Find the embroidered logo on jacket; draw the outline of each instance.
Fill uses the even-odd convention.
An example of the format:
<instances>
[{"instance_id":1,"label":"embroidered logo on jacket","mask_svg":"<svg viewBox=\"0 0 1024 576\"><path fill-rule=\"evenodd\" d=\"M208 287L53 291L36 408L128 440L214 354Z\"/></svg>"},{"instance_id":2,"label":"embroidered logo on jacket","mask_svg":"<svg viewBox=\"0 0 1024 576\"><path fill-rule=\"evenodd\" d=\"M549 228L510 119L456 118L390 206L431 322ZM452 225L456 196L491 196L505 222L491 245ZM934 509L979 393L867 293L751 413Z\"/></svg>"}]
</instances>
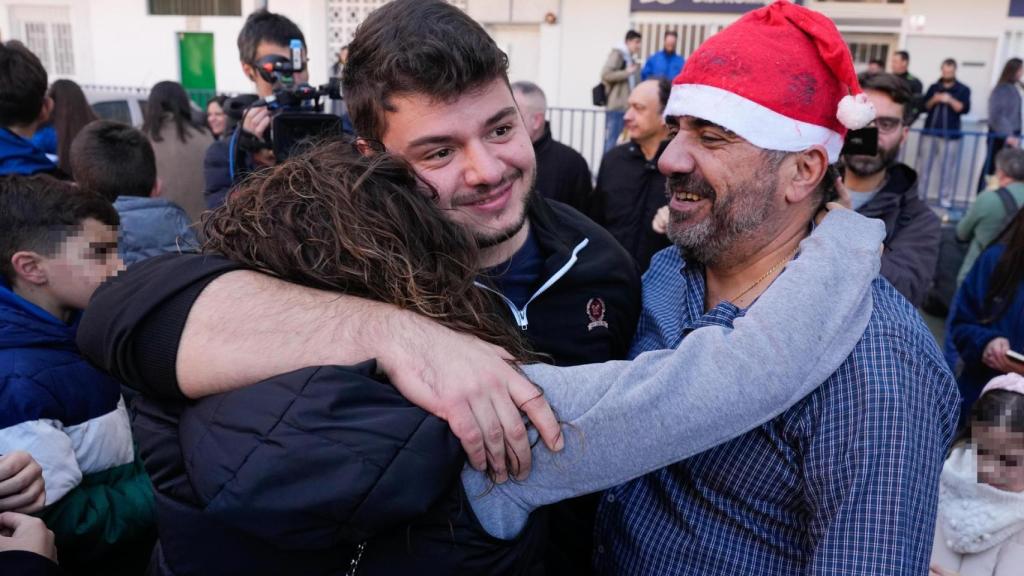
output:
<instances>
[{"instance_id":1,"label":"embroidered logo on jacket","mask_svg":"<svg viewBox=\"0 0 1024 576\"><path fill-rule=\"evenodd\" d=\"M590 321L588 325L588 331L592 331L594 328L601 327L608 328L608 323L604 320L606 309L604 301L600 298L595 297L590 299L586 306L586 311Z\"/></svg>"}]
</instances>

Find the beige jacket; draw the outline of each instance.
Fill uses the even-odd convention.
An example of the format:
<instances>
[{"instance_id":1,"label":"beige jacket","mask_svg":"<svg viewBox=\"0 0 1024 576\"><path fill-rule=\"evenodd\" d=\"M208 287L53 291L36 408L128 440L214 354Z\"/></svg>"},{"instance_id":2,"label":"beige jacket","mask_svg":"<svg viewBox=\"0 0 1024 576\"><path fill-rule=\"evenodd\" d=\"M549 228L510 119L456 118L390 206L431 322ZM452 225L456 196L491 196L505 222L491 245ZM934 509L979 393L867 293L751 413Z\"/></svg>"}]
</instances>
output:
<instances>
[{"instance_id":1,"label":"beige jacket","mask_svg":"<svg viewBox=\"0 0 1024 576\"><path fill-rule=\"evenodd\" d=\"M1024 532L1019 533L997 546L976 554L959 554L949 547L942 527L937 524L932 555L932 564L961 576L1024 576Z\"/></svg>"},{"instance_id":2,"label":"beige jacket","mask_svg":"<svg viewBox=\"0 0 1024 576\"><path fill-rule=\"evenodd\" d=\"M202 213L206 208L204 197L205 180L204 175L204 160L207 149L213 142L213 138L208 132L189 127L186 133L186 143L179 139L176 126L172 121L164 121L160 131L161 141L151 141L156 159L158 177L163 185L161 197L177 204L184 209L192 222L198 222Z\"/></svg>"},{"instance_id":3,"label":"beige jacket","mask_svg":"<svg viewBox=\"0 0 1024 576\"><path fill-rule=\"evenodd\" d=\"M625 111L628 107L628 98L630 94L630 76L635 77L634 85L640 82L641 71L639 66L631 75L628 71L628 67L621 49L613 48L607 59L602 71L601 80L606 86L607 98L606 110L613 111Z\"/></svg>"}]
</instances>

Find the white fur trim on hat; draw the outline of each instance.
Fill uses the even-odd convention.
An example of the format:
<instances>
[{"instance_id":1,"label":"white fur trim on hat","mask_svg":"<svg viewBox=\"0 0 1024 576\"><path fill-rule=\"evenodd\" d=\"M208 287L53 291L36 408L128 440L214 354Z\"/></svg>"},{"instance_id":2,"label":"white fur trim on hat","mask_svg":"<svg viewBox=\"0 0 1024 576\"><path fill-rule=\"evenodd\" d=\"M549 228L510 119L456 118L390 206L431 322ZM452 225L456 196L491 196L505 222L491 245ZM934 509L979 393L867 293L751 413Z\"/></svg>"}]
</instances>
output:
<instances>
[{"instance_id":1,"label":"white fur trim on hat","mask_svg":"<svg viewBox=\"0 0 1024 576\"><path fill-rule=\"evenodd\" d=\"M821 145L826 149L830 164L838 161L843 144L843 136L828 128L790 118L732 92L708 85L692 84L673 85L664 116L693 116L719 125L735 133L759 148L790 152L803 151L815 145Z\"/></svg>"}]
</instances>

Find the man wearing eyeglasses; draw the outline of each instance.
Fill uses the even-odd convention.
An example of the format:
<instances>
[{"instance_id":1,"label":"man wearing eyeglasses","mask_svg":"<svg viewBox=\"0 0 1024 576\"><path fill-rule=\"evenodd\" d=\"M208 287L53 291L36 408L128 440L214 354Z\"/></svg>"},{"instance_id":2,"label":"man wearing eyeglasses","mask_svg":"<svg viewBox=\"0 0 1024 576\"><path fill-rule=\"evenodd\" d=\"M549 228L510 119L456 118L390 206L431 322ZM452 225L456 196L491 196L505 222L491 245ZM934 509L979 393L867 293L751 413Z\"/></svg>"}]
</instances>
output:
<instances>
[{"instance_id":1,"label":"man wearing eyeglasses","mask_svg":"<svg viewBox=\"0 0 1024 576\"><path fill-rule=\"evenodd\" d=\"M882 220L886 226L885 248L880 273L915 306L921 305L932 281L938 257L940 241L940 220L918 195L918 175L913 169L898 160L901 146L906 141L912 116L912 96L903 80L894 75L882 73L863 77L860 84L877 113L875 123L878 129L878 152L875 156L843 155L844 183L850 194L854 209L866 216Z\"/></svg>"}]
</instances>

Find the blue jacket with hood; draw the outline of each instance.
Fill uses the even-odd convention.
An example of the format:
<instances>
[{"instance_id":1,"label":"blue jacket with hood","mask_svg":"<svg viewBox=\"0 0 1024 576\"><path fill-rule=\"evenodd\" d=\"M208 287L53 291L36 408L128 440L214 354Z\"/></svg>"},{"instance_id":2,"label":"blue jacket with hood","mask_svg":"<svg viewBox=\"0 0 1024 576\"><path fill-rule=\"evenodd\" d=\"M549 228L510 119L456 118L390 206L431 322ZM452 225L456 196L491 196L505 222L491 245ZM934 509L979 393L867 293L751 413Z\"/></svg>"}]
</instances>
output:
<instances>
[{"instance_id":1,"label":"blue jacket with hood","mask_svg":"<svg viewBox=\"0 0 1024 576\"><path fill-rule=\"evenodd\" d=\"M129 574L145 566L154 538L154 505L151 487L140 461L136 458L129 420L118 381L89 364L75 346L77 319L69 325L16 294L0 279L0 453L24 449L41 465L46 486L46 507L40 515L56 536L61 566L74 573Z\"/></svg>"},{"instance_id":2,"label":"blue jacket with hood","mask_svg":"<svg viewBox=\"0 0 1024 576\"><path fill-rule=\"evenodd\" d=\"M39 148L30 141L25 139L6 128L0 128L0 175L12 174L27 175L41 173L60 174L57 166L47 157L45 152Z\"/></svg>"}]
</instances>

